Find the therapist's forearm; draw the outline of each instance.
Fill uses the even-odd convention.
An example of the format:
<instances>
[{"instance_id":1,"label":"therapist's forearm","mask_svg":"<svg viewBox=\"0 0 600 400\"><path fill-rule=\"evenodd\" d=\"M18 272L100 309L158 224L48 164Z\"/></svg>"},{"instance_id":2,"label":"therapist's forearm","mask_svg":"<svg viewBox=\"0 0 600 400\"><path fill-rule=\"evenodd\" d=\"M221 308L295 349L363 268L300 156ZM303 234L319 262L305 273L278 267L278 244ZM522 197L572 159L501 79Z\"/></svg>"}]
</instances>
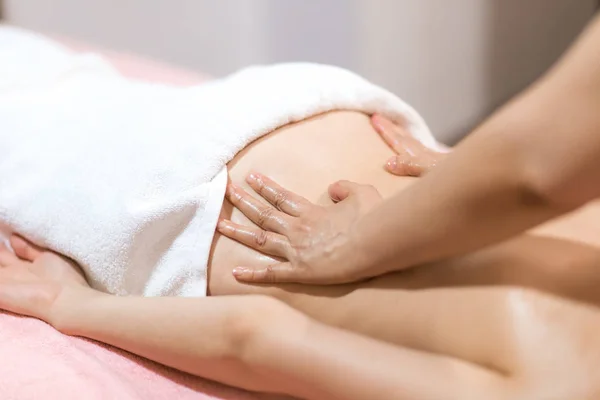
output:
<instances>
[{"instance_id":1,"label":"therapist's forearm","mask_svg":"<svg viewBox=\"0 0 600 400\"><path fill-rule=\"evenodd\" d=\"M600 195L600 50L600 23L598 17L577 44L547 76L495 115L478 129L433 171L408 189L387 201L357 223L352 235L364 263L375 265L378 274L465 253L507 238L580 206Z\"/></svg>"},{"instance_id":2,"label":"therapist's forearm","mask_svg":"<svg viewBox=\"0 0 600 400\"><path fill-rule=\"evenodd\" d=\"M463 145L426 176L396 196L386 201L359 221L353 231L353 241L365 263L375 264L373 274L381 274L453 256L461 255L509 237L570 210L569 206L556 204L546 200L543 196L528 187L521 170L521 161L515 160L514 152L516 144L496 139L501 133L488 137L478 136Z\"/></svg>"}]
</instances>

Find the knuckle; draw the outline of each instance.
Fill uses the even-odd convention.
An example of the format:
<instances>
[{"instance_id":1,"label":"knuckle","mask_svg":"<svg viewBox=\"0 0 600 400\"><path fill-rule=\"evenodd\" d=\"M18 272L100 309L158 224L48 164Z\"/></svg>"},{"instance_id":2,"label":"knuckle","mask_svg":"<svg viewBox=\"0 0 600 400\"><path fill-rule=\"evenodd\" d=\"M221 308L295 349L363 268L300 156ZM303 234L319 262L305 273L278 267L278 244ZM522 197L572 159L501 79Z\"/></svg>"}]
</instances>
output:
<instances>
[{"instance_id":1,"label":"knuckle","mask_svg":"<svg viewBox=\"0 0 600 400\"><path fill-rule=\"evenodd\" d=\"M275 271L272 265L270 265L266 267L265 272L264 281L270 283L275 283L276 279L276 276Z\"/></svg>"},{"instance_id":2,"label":"knuckle","mask_svg":"<svg viewBox=\"0 0 600 400\"><path fill-rule=\"evenodd\" d=\"M272 219L273 215L273 209L269 207L265 207L260 210L257 217L257 224L262 227L263 227Z\"/></svg>"},{"instance_id":3,"label":"knuckle","mask_svg":"<svg viewBox=\"0 0 600 400\"><path fill-rule=\"evenodd\" d=\"M265 183L262 179L257 179L256 182L256 190L261 196L265 197L267 187Z\"/></svg>"},{"instance_id":4,"label":"knuckle","mask_svg":"<svg viewBox=\"0 0 600 400\"><path fill-rule=\"evenodd\" d=\"M269 238L268 232L261 230L260 232L254 235L254 240L257 247L261 248L265 247L268 242Z\"/></svg>"},{"instance_id":5,"label":"knuckle","mask_svg":"<svg viewBox=\"0 0 600 400\"><path fill-rule=\"evenodd\" d=\"M289 243L287 245L287 252L286 257L291 264L294 265L298 265L299 257L299 253L297 248L298 247L293 244Z\"/></svg>"},{"instance_id":6,"label":"knuckle","mask_svg":"<svg viewBox=\"0 0 600 400\"><path fill-rule=\"evenodd\" d=\"M310 234L312 230L312 226L310 225L310 221L308 221L302 220L293 225L293 230L303 236L306 236Z\"/></svg>"},{"instance_id":7,"label":"knuckle","mask_svg":"<svg viewBox=\"0 0 600 400\"><path fill-rule=\"evenodd\" d=\"M274 199L274 204L281 212L282 210L283 205L287 203L289 199L289 194L287 191L283 190L277 192Z\"/></svg>"}]
</instances>

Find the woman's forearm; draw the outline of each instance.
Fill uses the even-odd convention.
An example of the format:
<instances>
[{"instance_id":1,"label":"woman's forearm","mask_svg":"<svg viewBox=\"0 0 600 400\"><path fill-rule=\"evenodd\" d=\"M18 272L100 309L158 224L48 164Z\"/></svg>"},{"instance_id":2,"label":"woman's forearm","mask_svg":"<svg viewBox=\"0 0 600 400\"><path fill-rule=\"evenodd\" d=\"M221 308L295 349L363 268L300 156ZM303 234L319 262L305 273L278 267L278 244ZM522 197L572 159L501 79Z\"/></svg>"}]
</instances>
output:
<instances>
[{"instance_id":1,"label":"woman's forearm","mask_svg":"<svg viewBox=\"0 0 600 400\"><path fill-rule=\"evenodd\" d=\"M159 297L153 298L112 296L98 293L67 307L52 324L63 333L88 338L103 342L191 374L249 390L267 392L281 392L277 379L265 380L254 367L243 362L244 347L264 317L274 313L271 299L252 296L239 297L233 296L213 298L189 298Z\"/></svg>"},{"instance_id":2,"label":"woman's forearm","mask_svg":"<svg viewBox=\"0 0 600 400\"><path fill-rule=\"evenodd\" d=\"M355 365L368 367L370 360L354 353L347 345L335 353L330 347L345 339L345 333L339 330L339 338L329 329L317 324L275 299L259 296L228 296L201 298L144 297L119 297L101 294L95 294L67 308L53 324L62 332L103 342L190 374L253 391L283 394L314 400L326 398L344 400L365 398L348 396L347 374L355 372L348 368L344 359ZM359 374L351 378L361 388L363 377ZM377 393L381 389L369 388L371 392ZM358 343L368 339L359 338Z\"/></svg>"},{"instance_id":3,"label":"woman's forearm","mask_svg":"<svg viewBox=\"0 0 600 400\"><path fill-rule=\"evenodd\" d=\"M232 296L200 299L119 297L104 295L95 295L69 307L53 324L63 332L101 341L191 374L250 390L286 394L307 399L358 400L366 399L444 399L450 393L480 398L485 394L495 397L503 392L504 382L499 376L482 368L458 360L397 347L314 322L273 299L253 296ZM431 385L432 378L437 385Z\"/></svg>"},{"instance_id":4,"label":"woman's forearm","mask_svg":"<svg viewBox=\"0 0 600 400\"><path fill-rule=\"evenodd\" d=\"M360 255L368 265L378 264L381 273L468 252L514 235L582 205L600 194L600 51L600 17L596 19L577 44L547 76L481 126L435 169L417 183L375 209L355 226L352 242L358 245Z\"/></svg>"}]
</instances>

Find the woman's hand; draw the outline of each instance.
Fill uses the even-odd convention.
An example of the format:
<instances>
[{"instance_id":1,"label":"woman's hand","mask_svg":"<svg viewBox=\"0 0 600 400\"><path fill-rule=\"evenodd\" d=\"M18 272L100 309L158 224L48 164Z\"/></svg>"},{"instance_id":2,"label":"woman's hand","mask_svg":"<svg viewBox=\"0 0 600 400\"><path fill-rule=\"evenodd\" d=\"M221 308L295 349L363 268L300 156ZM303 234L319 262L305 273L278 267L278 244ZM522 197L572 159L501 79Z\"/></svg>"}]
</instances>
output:
<instances>
[{"instance_id":1,"label":"woman's hand","mask_svg":"<svg viewBox=\"0 0 600 400\"><path fill-rule=\"evenodd\" d=\"M413 176L418 177L426 173L437 165L447 154L440 152L428 148L415 138L402 127L394 123L388 119L375 113L371 118L371 123L374 128L380 135L386 143L397 155L390 158L385 165L385 169L392 174L402 176Z\"/></svg>"},{"instance_id":2,"label":"woman's hand","mask_svg":"<svg viewBox=\"0 0 600 400\"><path fill-rule=\"evenodd\" d=\"M318 206L301 197L283 188L270 179L258 174L251 174L247 179L248 184L273 206L267 205L259 201L242 189L230 183L226 195L229 201L259 227L243 226L227 220L221 220L218 225L218 232L228 237L264 253L281 258L288 261L262 268L253 269L242 266L235 268L233 272L235 277L240 280L254 282L294 282L324 284L332 284L350 282L370 277L369 271L363 270L360 257L355 253L356 248L349 234L357 220L381 201L381 196L374 187L345 181L341 181L331 185L328 190L330 198L337 204L327 207Z\"/></svg>"},{"instance_id":3,"label":"woman's hand","mask_svg":"<svg viewBox=\"0 0 600 400\"><path fill-rule=\"evenodd\" d=\"M19 314L34 317L45 321L53 325L59 322L61 315L70 304L77 304L83 294L88 294L92 292L84 277L83 273L75 263L53 252L40 248L17 236L12 236L10 242L14 254L4 244L0 244L0 309Z\"/></svg>"}]
</instances>

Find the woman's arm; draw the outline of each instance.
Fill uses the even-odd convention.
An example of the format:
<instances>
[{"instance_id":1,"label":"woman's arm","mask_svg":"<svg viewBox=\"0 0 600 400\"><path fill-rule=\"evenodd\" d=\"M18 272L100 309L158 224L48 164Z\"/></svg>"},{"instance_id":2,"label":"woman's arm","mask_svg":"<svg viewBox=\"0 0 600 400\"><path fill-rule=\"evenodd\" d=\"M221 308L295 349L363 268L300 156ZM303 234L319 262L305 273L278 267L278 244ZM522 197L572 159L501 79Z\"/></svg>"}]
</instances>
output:
<instances>
[{"instance_id":1,"label":"woman's arm","mask_svg":"<svg viewBox=\"0 0 600 400\"><path fill-rule=\"evenodd\" d=\"M505 390L504 378L479 366L452 358L399 348L317 323L272 298L257 296L238 296L207 298L148 298L112 296L92 290L85 283L77 266L53 253L37 248L18 238L11 241L20 259L0 246L0 308L43 319L65 333L97 340L192 374L250 390L285 394L308 399L357 400L368 399L446 399L449 392L465 399L498 398Z\"/></svg>"},{"instance_id":2,"label":"woman's arm","mask_svg":"<svg viewBox=\"0 0 600 400\"><path fill-rule=\"evenodd\" d=\"M323 325L309 319L271 298L250 296L205 298L200 299L115 297L106 295L80 301L70 310L67 319L57 326L64 332L101 341L192 374L250 390L286 394L308 399L433 399L445 399L448 393L466 399L469 394L473 399L497 397L503 392L504 380L501 376L474 365L454 359L393 346L351 333Z\"/></svg>"},{"instance_id":3,"label":"woman's arm","mask_svg":"<svg viewBox=\"0 0 600 400\"><path fill-rule=\"evenodd\" d=\"M279 393L287 393L288 388L279 384L283 376L276 370L270 378L261 374L255 366L245 362L244 355L248 344L259 331L258 326L276 331L284 336L298 334L307 321L303 316L285 308L271 299L255 296L240 297L190 298L160 297L153 298L135 297L118 297L94 291L89 291L58 311L58 317L50 321L54 327L65 334L89 338L112 345L157 362L188 373L252 391ZM281 319L280 324L273 320L274 313ZM289 331L293 326L298 332Z\"/></svg>"},{"instance_id":4,"label":"woman's arm","mask_svg":"<svg viewBox=\"0 0 600 400\"><path fill-rule=\"evenodd\" d=\"M65 332L99 340L189 373L252 390L280 393L310 400L325 399L338 400L389 399L408 400L457 398L479 400L536 399L551 396L558 398L593 398L600 391L598 370L600 346L597 336L600 321L596 309L533 292L515 289L449 289L439 292L434 312L419 316L432 319L431 328L421 332L423 352L395 346L317 323L272 298L253 296L206 298L143 298L111 296L94 291L87 286L77 266L51 252L35 248L21 239L13 239L12 244L20 258L0 246L0 308L43 319ZM492 345L502 350L489 353ZM440 346L448 337L452 343Z\"/></svg>"}]
</instances>

